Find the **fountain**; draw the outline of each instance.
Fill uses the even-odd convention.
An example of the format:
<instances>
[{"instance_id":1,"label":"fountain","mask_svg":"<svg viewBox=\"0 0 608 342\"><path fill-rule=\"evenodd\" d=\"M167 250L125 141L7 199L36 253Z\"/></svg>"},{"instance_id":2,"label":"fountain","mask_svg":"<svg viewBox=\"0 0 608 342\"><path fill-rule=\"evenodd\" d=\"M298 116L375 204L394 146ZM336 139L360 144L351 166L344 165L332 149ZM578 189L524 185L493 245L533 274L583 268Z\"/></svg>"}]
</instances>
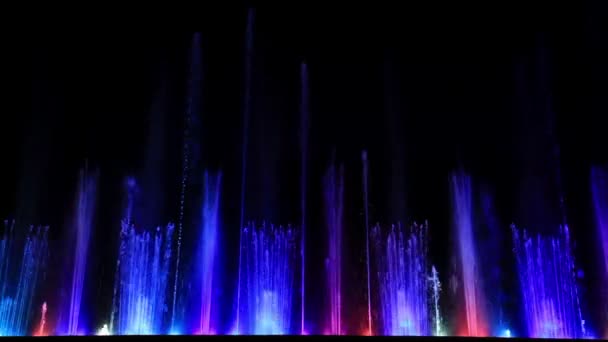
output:
<instances>
[{"instance_id":1,"label":"fountain","mask_svg":"<svg viewBox=\"0 0 608 342\"><path fill-rule=\"evenodd\" d=\"M288 334L292 332L291 323L293 303L293 292L295 285L295 269L297 258L296 234L292 228L276 227L272 225L263 225L259 228L251 224L242 229L242 260L241 281L245 282L240 288L242 297L246 300L241 303L242 317L240 334L267 335Z\"/></svg>"},{"instance_id":2,"label":"fountain","mask_svg":"<svg viewBox=\"0 0 608 342\"><path fill-rule=\"evenodd\" d=\"M187 198L192 173L197 174L197 165L196 161L200 158L200 149L198 140L200 132L199 121L197 115L200 111L201 105L201 101L200 97L202 84L202 65L201 61L202 55L201 41L200 33L195 33L192 37L189 75L187 91L187 107L184 120L183 140L181 161L182 163L181 178L179 194L179 209L177 225L177 242L175 264L175 274L173 280L172 288L171 331L175 331L179 330L177 321L178 315L176 308L177 304L180 300L178 286L180 279L182 251L182 241L184 222L186 218Z\"/></svg>"},{"instance_id":3,"label":"fountain","mask_svg":"<svg viewBox=\"0 0 608 342\"><path fill-rule=\"evenodd\" d=\"M248 130L251 113L252 91L253 47L253 33L255 14L254 9L250 8L248 12L245 45L245 73L244 92L243 115L243 120L241 162L240 206L240 224L239 249L242 249L243 237L243 230L245 219L245 203L247 172L247 156L249 140ZM241 288L240 290L241 283L242 253L239 254L238 274L236 296L236 313L235 326L232 333L240 334L240 316L241 306L240 302Z\"/></svg>"},{"instance_id":4,"label":"fountain","mask_svg":"<svg viewBox=\"0 0 608 342\"><path fill-rule=\"evenodd\" d=\"M301 154L301 235L300 243L301 261L301 335L305 335L305 256L306 228L306 217L307 213L306 208L307 180L307 174L308 156L307 152L308 146L309 115L308 90L308 69L306 63L301 63L301 106L300 110L301 118L300 126L301 130L300 142Z\"/></svg>"},{"instance_id":5,"label":"fountain","mask_svg":"<svg viewBox=\"0 0 608 342\"><path fill-rule=\"evenodd\" d=\"M208 335L213 333L212 320L211 316L215 269L215 262L216 258L219 229L219 210L221 177L221 173L214 175L206 172L204 176L204 200L203 200L201 233L197 253L199 262L197 262L198 268L197 273L198 289L200 289L200 302L199 311L200 317L196 331L200 334Z\"/></svg>"},{"instance_id":6,"label":"fountain","mask_svg":"<svg viewBox=\"0 0 608 342\"><path fill-rule=\"evenodd\" d=\"M35 297L36 291L44 277L44 270L48 256L48 227L36 227L30 226L25 232L15 228L15 222L5 221L5 230L0 241L0 336L25 336L31 327L35 304Z\"/></svg>"},{"instance_id":7,"label":"fountain","mask_svg":"<svg viewBox=\"0 0 608 342\"><path fill-rule=\"evenodd\" d=\"M96 201L97 183L97 173L89 174L86 169L81 170L77 194L76 207L69 231L69 241L66 250L73 251L68 257L65 270L68 271L61 305L57 324L56 333L62 335L78 335L85 329L86 312L82 300L84 290L85 278L88 267L87 263L89 255L90 240L93 227L93 219Z\"/></svg>"},{"instance_id":8,"label":"fountain","mask_svg":"<svg viewBox=\"0 0 608 342\"><path fill-rule=\"evenodd\" d=\"M400 225L394 226L385 234L378 224L373 228L372 233L375 249L375 255L378 277L382 334L390 336L428 336L432 334L437 335L441 333L438 302L440 289L437 272L434 267L431 268L427 258L427 224L421 225L414 224L408 229L403 229Z\"/></svg>"},{"instance_id":9,"label":"fountain","mask_svg":"<svg viewBox=\"0 0 608 342\"><path fill-rule=\"evenodd\" d=\"M325 261L330 315L327 327L329 334L334 335L340 335L343 333L342 326L342 270L343 266L342 259L342 241L344 221L343 215L344 189L344 166L337 168L332 164L325 177L324 182L325 217L328 235L328 255Z\"/></svg>"},{"instance_id":10,"label":"fountain","mask_svg":"<svg viewBox=\"0 0 608 342\"><path fill-rule=\"evenodd\" d=\"M362 151L363 177L362 181L363 185L363 194L364 216L366 252L366 264L367 286L367 310L368 328L366 333L370 336L372 336L374 332L372 322L371 290L370 251L370 244L369 237L370 239L369 218L369 207L368 202L369 198L368 189L368 182L369 166L367 150Z\"/></svg>"},{"instance_id":11,"label":"fountain","mask_svg":"<svg viewBox=\"0 0 608 342\"><path fill-rule=\"evenodd\" d=\"M569 231L567 226L563 226L558 236L529 236L526 231L520 231L512 224L513 239L515 247L514 251L517 261L524 313L528 337L537 338L580 338L587 337L585 329L585 322L582 318L575 275L575 264L571 253Z\"/></svg>"},{"instance_id":12,"label":"fountain","mask_svg":"<svg viewBox=\"0 0 608 342\"><path fill-rule=\"evenodd\" d=\"M152 335L164 333L164 315L167 305L167 293L169 277L169 265L171 258L171 248L174 225L170 224L163 229L157 227L155 231L139 231L133 224L123 221L121 227L120 259L118 301L118 325L116 333L120 335Z\"/></svg>"},{"instance_id":13,"label":"fountain","mask_svg":"<svg viewBox=\"0 0 608 342\"><path fill-rule=\"evenodd\" d=\"M482 286L477 255L477 248L473 234L473 228L472 189L470 177L464 173L456 172L451 175L451 187L454 216L454 227L457 241L458 271L463 286L462 307L457 324L457 334L461 336L488 336L488 324L486 320L486 304Z\"/></svg>"},{"instance_id":14,"label":"fountain","mask_svg":"<svg viewBox=\"0 0 608 342\"><path fill-rule=\"evenodd\" d=\"M608 284L608 170L597 167L592 169L591 174L591 186L593 198L593 203L595 211L596 225L600 245L600 249L603 259L603 264L604 270L602 279L604 284ZM604 317L603 315L604 322L608 322L608 289L605 285L603 294L605 303L603 307ZM605 335L608 339L608 324L605 325Z\"/></svg>"},{"instance_id":15,"label":"fountain","mask_svg":"<svg viewBox=\"0 0 608 342\"><path fill-rule=\"evenodd\" d=\"M172 250L174 224L169 224L163 228L159 227L152 229L137 227L132 220L132 212L135 196L138 191L135 179L131 178L127 181L128 189L128 204L125 218L121 223L119 255L117 260L112 319L109 331L114 334L123 335L149 335L165 333L164 316L167 310L167 292L169 288L169 273ZM117 327L113 326L116 314Z\"/></svg>"}]
</instances>

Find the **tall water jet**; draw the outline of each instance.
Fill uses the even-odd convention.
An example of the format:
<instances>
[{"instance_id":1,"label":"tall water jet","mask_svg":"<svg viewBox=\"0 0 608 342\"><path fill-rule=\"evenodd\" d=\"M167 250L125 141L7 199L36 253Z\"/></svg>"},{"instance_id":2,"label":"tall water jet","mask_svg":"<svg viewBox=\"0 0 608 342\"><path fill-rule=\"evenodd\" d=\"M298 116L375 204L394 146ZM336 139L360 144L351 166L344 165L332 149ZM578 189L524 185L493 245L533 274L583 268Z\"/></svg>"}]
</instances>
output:
<instances>
[{"instance_id":1,"label":"tall water jet","mask_svg":"<svg viewBox=\"0 0 608 342\"><path fill-rule=\"evenodd\" d=\"M309 118L308 87L308 72L306 63L301 63L301 106L300 110L301 120L300 124L301 132L300 140L301 158L301 231L300 247L301 257L301 335L305 335L305 263L306 223L307 177L308 155L308 140Z\"/></svg>"},{"instance_id":2,"label":"tall water jet","mask_svg":"<svg viewBox=\"0 0 608 342\"><path fill-rule=\"evenodd\" d=\"M292 334L291 324L293 301L293 292L295 285L295 275L298 255L296 233L292 228L277 227L270 225L264 225L260 227L249 225L243 229L243 240L241 253L243 254L243 279L245 283L240 289L245 300L242 304L242 315L244 316L239 333L261 335Z\"/></svg>"},{"instance_id":3,"label":"tall water jet","mask_svg":"<svg viewBox=\"0 0 608 342\"><path fill-rule=\"evenodd\" d=\"M382 327L381 334L391 336L427 336L439 332L438 317L438 278L435 270L430 265L428 261L428 250L427 225L413 225L408 229L404 229L400 225L394 226L387 232L383 232L380 226L376 225L372 230L378 279Z\"/></svg>"},{"instance_id":4,"label":"tall water jet","mask_svg":"<svg viewBox=\"0 0 608 342\"><path fill-rule=\"evenodd\" d=\"M198 322L197 333L205 335L213 334L214 330L212 324L212 300L214 292L215 260L216 260L219 229L219 210L221 179L221 173L213 174L206 172L204 176L204 195L202 212L201 231L198 246L198 270L197 275L199 283L200 295L200 318Z\"/></svg>"},{"instance_id":5,"label":"tall water jet","mask_svg":"<svg viewBox=\"0 0 608 342\"><path fill-rule=\"evenodd\" d=\"M458 269L462 284L462 311L459 315L463 320L457 323L457 334L463 336L488 336L488 324L486 320L485 298L479 272L480 272L477 255L477 248L473 234L472 188L470 177L462 172L456 172L451 175L451 186L455 235L457 241Z\"/></svg>"},{"instance_id":6,"label":"tall water jet","mask_svg":"<svg viewBox=\"0 0 608 342\"><path fill-rule=\"evenodd\" d=\"M66 284L63 291L56 333L62 335L80 335L87 327L85 326L87 317L86 307L82 303L86 275L88 268L88 264L90 241L93 228L93 223L97 192L97 172L90 173L86 168L81 170L76 199L76 203L73 220L70 224L68 244L65 249L70 251L69 256L66 261Z\"/></svg>"},{"instance_id":7,"label":"tall water jet","mask_svg":"<svg viewBox=\"0 0 608 342\"><path fill-rule=\"evenodd\" d=\"M5 230L0 241L0 336L25 336L30 328L35 306L35 293L44 277L44 270L48 256L48 227L30 227L25 231L15 231L15 223L5 221Z\"/></svg>"},{"instance_id":8,"label":"tall water jet","mask_svg":"<svg viewBox=\"0 0 608 342\"><path fill-rule=\"evenodd\" d=\"M367 288L367 292L368 326L368 335L373 335L372 323L371 302L371 282L370 259L370 244L369 237L370 239L369 218L368 195L368 172L369 168L368 166L367 151L364 150L362 153L363 173L363 195L364 213L366 241L366 258Z\"/></svg>"},{"instance_id":9,"label":"tall water jet","mask_svg":"<svg viewBox=\"0 0 608 342\"><path fill-rule=\"evenodd\" d=\"M529 236L525 230L521 232L512 224L514 250L517 261L524 313L528 337L537 338L581 338L586 337L585 321L583 320L579 302L575 273L575 266L570 246L570 240L568 226L563 226L558 236Z\"/></svg>"},{"instance_id":10,"label":"tall water jet","mask_svg":"<svg viewBox=\"0 0 608 342\"><path fill-rule=\"evenodd\" d=\"M243 120L241 166L241 172L240 215L240 224L239 249L242 250L243 236L243 230L245 219L245 204L247 165L247 156L249 139L248 135L250 116L251 116L252 84L253 51L253 33L255 14L254 9L250 8L248 12L245 42L245 64L244 69L245 73L243 109ZM236 299L236 317L234 331L236 334L240 333L240 313L241 309L240 298L241 276L242 260L241 253L239 253Z\"/></svg>"},{"instance_id":11,"label":"tall water jet","mask_svg":"<svg viewBox=\"0 0 608 342\"><path fill-rule=\"evenodd\" d=\"M173 281L171 319L171 331L177 330L176 321L176 307L178 300L178 284L180 277L180 271L183 229L185 216L188 186L190 182L190 175L192 171L194 162L192 161L199 158L198 143L196 142L198 126L198 121L196 116L200 110L201 104L200 96L202 84L202 67L201 63L202 51L200 40L200 33L195 33L192 39L189 78L187 100L187 106L184 123L182 154L182 172L181 176L178 221L177 242L175 262L175 273Z\"/></svg>"},{"instance_id":12,"label":"tall water jet","mask_svg":"<svg viewBox=\"0 0 608 342\"><path fill-rule=\"evenodd\" d=\"M591 186L596 222L597 236L600 244L599 246L601 257L603 257L603 277L600 277L604 284L608 284L608 170L596 167L591 170ZM603 297L604 301L603 306L603 321L608 322L608 287L604 286ZM608 336L608 324L607 322L605 328L605 336Z\"/></svg>"},{"instance_id":13,"label":"tall water jet","mask_svg":"<svg viewBox=\"0 0 608 342\"><path fill-rule=\"evenodd\" d=\"M341 164L338 168L333 163L324 178L324 197L325 219L328 235L328 254L325 261L327 286L329 307L329 320L327 327L329 334L334 335L341 335L343 331L342 326L342 271L343 266L342 259L342 249L344 222L343 212L344 192L344 168Z\"/></svg>"}]
</instances>

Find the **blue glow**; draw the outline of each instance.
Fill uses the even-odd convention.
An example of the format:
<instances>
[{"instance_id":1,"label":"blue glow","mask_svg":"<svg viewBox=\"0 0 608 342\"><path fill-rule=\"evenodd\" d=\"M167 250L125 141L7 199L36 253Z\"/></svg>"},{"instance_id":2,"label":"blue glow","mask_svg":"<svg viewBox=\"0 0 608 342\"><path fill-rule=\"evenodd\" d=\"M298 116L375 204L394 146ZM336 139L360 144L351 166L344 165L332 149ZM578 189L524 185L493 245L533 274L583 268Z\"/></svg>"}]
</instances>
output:
<instances>
[{"instance_id":1,"label":"blue glow","mask_svg":"<svg viewBox=\"0 0 608 342\"><path fill-rule=\"evenodd\" d=\"M74 335L79 335L79 331L82 331L86 312L86 308L82 302L83 293L87 268L87 262L89 255L89 248L93 225L93 217L95 208L97 187L97 174L89 174L85 168L81 172L77 194L76 205L73 221L70 228L70 239L69 244L74 246L73 254L71 254L66 267L67 275L66 295L60 308L61 312L57 330L57 334Z\"/></svg>"},{"instance_id":2,"label":"blue glow","mask_svg":"<svg viewBox=\"0 0 608 342\"><path fill-rule=\"evenodd\" d=\"M571 253L568 226L562 227L560 236L528 236L526 231L521 232L512 226L521 289L523 296L522 300L528 332L526 336L536 338L581 338L587 336L585 329L585 322L582 318L579 302L577 285L574 272L575 268L574 261Z\"/></svg>"},{"instance_id":3,"label":"blue glow","mask_svg":"<svg viewBox=\"0 0 608 342\"><path fill-rule=\"evenodd\" d=\"M290 332L293 298L294 282L297 248L294 230L290 228L275 227L271 225L258 228L250 226L243 229L242 234L244 240L242 244L243 275L242 280L247 281L240 288L243 293L242 297L246 300L240 304L242 308L240 327L239 331L249 334L263 335L272 334L285 334Z\"/></svg>"},{"instance_id":4,"label":"blue glow","mask_svg":"<svg viewBox=\"0 0 608 342\"><path fill-rule=\"evenodd\" d=\"M214 286L217 286L217 280L214 282L217 248L219 229L219 212L221 173L217 175L212 175L206 172L204 176L204 198L202 210L202 220L200 238L198 245L198 272L195 276L197 288L200 292L200 304L197 311L199 315L195 330L197 334L209 335L213 333L212 307L214 291Z\"/></svg>"},{"instance_id":5,"label":"blue glow","mask_svg":"<svg viewBox=\"0 0 608 342\"><path fill-rule=\"evenodd\" d=\"M43 269L46 265L48 253L47 227L30 227L26 232L14 230L14 221L10 224L5 221L6 231L0 240L0 336L25 336L28 332L33 317L32 313L35 312L34 296L43 276Z\"/></svg>"},{"instance_id":6,"label":"blue glow","mask_svg":"<svg viewBox=\"0 0 608 342\"><path fill-rule=\"evenodd\" d=\"M433 307L439 303L433 299L439 290L438 285L432 280L438 280L436 273L427 260L427 225L414 225L409 229L402 229L400 225L392 227L388 233L382 233L379 226L374 227L372 234L374 240L380 298L382 329L382 334L396 336L423 336L439 333L439 317L434 317L439 310Z\"/></svg>"}]
</instances>

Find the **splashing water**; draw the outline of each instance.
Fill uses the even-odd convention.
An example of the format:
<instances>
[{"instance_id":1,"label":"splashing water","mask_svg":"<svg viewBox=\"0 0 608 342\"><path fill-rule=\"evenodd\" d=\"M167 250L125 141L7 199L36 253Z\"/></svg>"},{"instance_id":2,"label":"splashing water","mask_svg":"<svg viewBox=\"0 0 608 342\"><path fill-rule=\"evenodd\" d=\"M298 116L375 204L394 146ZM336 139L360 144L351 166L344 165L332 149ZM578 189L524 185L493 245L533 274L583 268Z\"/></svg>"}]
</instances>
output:
<instances>
[{"instance_id":1,"label":"splashing water","mask_svg":"<svg viewBox=\"0 0 608 342\"><path fill-rule=\"evenodd\" d=\"M202 226L198 253L200 259L199 268L199 276L200 282L199 287L201 292L200 315L197 332L204 335L212 334L213 330L211 325L212 321L211 316L211 311L214 281L214 268L216 255L219 225L219 207L220 195L221 173L215 176L205 172L204 197L204 202L202 210Z\"/></svg>"},{"instance_id":2,"label":"splashing water","mask_svg":"<svg viewBox=\"0 0 608 342\"><path fill-rule=\"evenodd\" d=\"M167 294L172 241L174 225L169 223L164 230L159 227L154 231L137 232L135 225L122 221L118 274L119 278L118 294L118 322L117 333L121 335L147 335L163 333L163 320L167 307Z\"/></svg>"},{"instance_id":3,"label":"splashing water","mask_svg":"<svg viewBox=\"0 0 608 342\"><path fill-rule=\"evenodd\" d=\"M342 279L341 275L342 269L342 243L343 225L344 169L342 165L337 169L333 164L325 177L324 189L325 209L325 216L328 234L328 256L326 260L327 287L329 300L329 308L330 316L327 333L333 335L342 335Z\"/></svg>"},{"instance_id":4,"label":"splashing water","mask_svg":"<svg viewBox=\"0 0 608 342\"><path fill-rule=\"evenodd\" d=\"M454 211L454 226L456 231L457 245L457 252L459 260L459 272L462 278L463 288L463 308L465 314L461 315L463 320L458 322L458 335L465 336L488 336L488 325L486 321L485 298L482 287L477 256L477 251L473 233L472 210L472 197L471 180L469 176L463 173L457 172L451 175L451 182L452 200Z\"/></svg>"},{"instance_id":5,"label":"splashing water","mask_svg":"<svg viewBox=\"0 0 608 342\"><path fill-rule=\"evenodd\" d=\"M512 230L519 275L524 313L527 325L528 337L537 338L581 338L586 336L585 327L585 322L582 318L579 302L577 286L574 272L575 267L570 248L570 241L568 227L564 226L559 236L555 237L536 236L532 237L528 236L526 231L521 232L513 225Z\"/></svg>"},{"instance_id":6,"label":"splashing water","mask_svg":"<svg viewBox=\"0 0 608 342\"><path fill-rule=\"evenodd\" d=\"M431 296L438 294L438 289L433 286L437 277L436 270L433 278L429 277L430 268L427 258L427 225L418 225L414 224L410 229L404 230L401 225L393 226L388 233L384 234L379 226L375 226L372 232L376 253L376 262L378 270L381 313L383 334L393 336L403 336L407 335L422 336L432 335L433 312L433 304L437 304Z\"/></svg>"},{"instance_id":7,"label":"splashing water","mask_svg":"<svg viewBox=\"0 0 608 342\"><path fill-rule=\"evenodd\" d=\"M431 284L431 294L433 310L433 317L432 321L433 327L433 332L435 336L444 336L445 334L442 325L443 324L442 319L440 313L439 298L440 300L441 284L439 278L438 273L435 267L436 266L432 266L431 274L431 278L429 280Z\"/></svg>"},{"instance_id":8,"label":"splashing water","mask_svg":"<svg viewBox=\"0 0 608 342\"><path fill-rule=\"evenodd\" d=\"M241 326L237 333L260 335L267 335L290 334L293 300L292 296L295 283L294 279L297 253L295 233L292 228L275 227L271 225L257 228L253 225L243 228L242 236L244 240L242 245L243 271L243 279L246 283L241 286L242 296L246 300L240 304L243 308Z\"/></svg>"},{"instance_id":9,"label":"splashing water","mask_svg":"<svg viewBox=\"0 0 608 342\"><path fill-rule=\"evenodd\" d=\"M90 242L93 224L93 217L96 197L97 179L96 173L88 174L86 168L81 171L77 195L75 215L70 232L72 235L70 245L76 246L68 261L68 282L66 290L67 295L64 299L62 304L58 326L56 330L58 334L65 335L77 335L82 326L83 322L82 316L86 316L82 301Z\"/></svg>"},{"instance_id":10,"label":"splashing water","mask_svg":"<svg viewBox=\"0 0 608 342\"><path fill-rule=\"evenodd\" d=\"M23 234L14 230L15 222L5 221L5 231L0 242L0 336L25 336L30 325L34 306L34 296L43 276L43 272L48 256L48 241L47 237L48 227L31 227Z\"/></svg>"}]
</instances>

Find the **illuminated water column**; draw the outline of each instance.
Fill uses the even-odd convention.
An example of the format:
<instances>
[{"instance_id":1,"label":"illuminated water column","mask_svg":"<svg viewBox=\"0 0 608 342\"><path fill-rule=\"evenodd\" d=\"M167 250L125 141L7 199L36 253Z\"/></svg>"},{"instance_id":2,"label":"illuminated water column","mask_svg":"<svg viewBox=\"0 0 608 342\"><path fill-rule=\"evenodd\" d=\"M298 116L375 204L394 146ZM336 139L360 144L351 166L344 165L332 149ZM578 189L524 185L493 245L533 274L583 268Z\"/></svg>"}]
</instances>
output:
<instances>
[{"instance_id":1,"label":"illuminated water column","mask_svg":"<svg viewBox=\"0 0 608 342\"><path fill-rule=\"evenodd\" d=\"M43 272L48 256L48 227L31 227L25 232L16 230L14 222L9 223L5 220L5 230L0 242L0 336L24 336L28 334L32 319L38 311L34 302L36 291L43 278Z\"/></svg>"},{"instance_id":2,"label":"illuminated water column","mask_svg":"<svg viewBox=\"0 0 608 342\"><path fill-rule=\"evenodd\" d=\"M214 292L214 281L218 239L220 221L219 220L219 209L221 178L221 174L214 175L206 172L204 178L204 195L202 213L202 221L200 236L200 241L198 245L198 273L197 278L200 282L198 287L200 290L200 318L198 322L197 332L206 335L212 334L215 332L212 325L212 300Z\"/></svg>"},{"instance_id":3,"label":"illuminated water column","mask_svg":"<svg viewBox=\"0 0 608 342\"><path fill-rule=\"evenodd\" d=\"M580 338L586 335L585 322L582 318L575 275L575 264L571 253L568 226L563 227L558 236L529 236L526 231L521 231L512 225L513 238L515 247L514 251L516 256L526 325L528 337L539 338Z\"/></svg>"},{"instance_id":4,"label":"illuminated water column","mask_svg":"<svg viewBox=\"0 0 608 342\"><path fill-rule=\"evenodd\" d=\"M326 323L327 332L332 335L342 335L342 325L342 270L343 266L342 259L343 212L344 190L344 169L342 165L338 168L332 164L325 177L324 182L324 193L325 219L328 235L328 255L325 261L327 288L328 294L329 322Z\"/></svg>"},{"instance_id":5,"label":"illuminated water column","mask_svg":"<svg viewBox=\"0 0 608 342\"><path fill-rule=\"evenodd\" d=\"M608 286L605 284L608 284L608 170L597 167L592 169L591 174L591 184L593 199L593 203L595 211L596 227L600 244L600 253L603 257L603 277L599 278L603 280L604 290L603 294L605 302L602 307L604 313L602 317L605 323L605 327L599 327L604 329L604 336L608 339Z\"/></svg>"},{"instance_id":6,"label":"illuminated water column","mask_svg":"<svg viewBox=\"0 0 608 342\"><path fill-rule=\"evenodd\" d=\"M372 232L375 248L375 258L377 269L380 298L382 329L382 335L403 336L409 335L416 336L425 336L441 333L438 303L438 293L440 289L436 270L429 265L427 254L427 225L414 225L407 229L403 229L400 225L394 226L387 232L383 232L379 226L375 226Z\"/></svg>"},{"instance_id":7,"label":"illuminated water column","mask_svg":"<svg viewBox=\"0 0 608 342\"><path fill-rule=\"evenodd\" d=\"M121 223L119 254L117 260L113 301L113 310L108 333L122 335L146 335L166 333L165 321L168 305L168 292L170 288L170 263L172 259L172 251L174 224L169 224L164 227L139 227L134 219L144 214L135 211L135 204L139 190L136 180L128 177L126 184L127 195L128 199L125 214L125 218Z\"/></svg>"},{"instance_id":8,"label":"illuminated water column","mask_svg":"<svg viewBox=\"0 0 608 342\"><path fill-rule=\"evenodd\" d=\"M452 194L452 201L454 216L454 224L459 270L463 288L462 305L462 313L457 319L457 329L456 334L462 336L488 336L488 325L486 321L485 298L481 281L477 248L473 234L473 208L471 178L467 175L457 171L451 175L450 182Z\"/></svg>"},{"instance_id":9,"label":"illuminated water column","mask_svg":"<svg viewBox=\"0 0 608 342\"><path fill-rule=\"evenodd\" d=\"M293 293L295 285L295 276L298 255L296 234L292 228L277 227L270 225L264 225L260 227L249 225L243 229L242 258L242 276L240 280L244 282L240 287L242 300L241 305L241 334L269 335L275 335L292 333L291 322L293 311Z\"/></svg>"},{"instance_id":10,"label":"illuminated water column","mask_svg":"<svg viewBox=\"0 0 608 342\"><path fill-rule=\"evenodd\" d=\"M66 267L67 282L60 310L56 333L62 335L84 335L86 317L87 313L82 303L86 272L88 268L89 247L93 226L93 217L96 203L97 173L88 173L85 168L80 173L74 217L69 230L69 241L68 250L70 255Z\"/></svg>"}]
</instances>

